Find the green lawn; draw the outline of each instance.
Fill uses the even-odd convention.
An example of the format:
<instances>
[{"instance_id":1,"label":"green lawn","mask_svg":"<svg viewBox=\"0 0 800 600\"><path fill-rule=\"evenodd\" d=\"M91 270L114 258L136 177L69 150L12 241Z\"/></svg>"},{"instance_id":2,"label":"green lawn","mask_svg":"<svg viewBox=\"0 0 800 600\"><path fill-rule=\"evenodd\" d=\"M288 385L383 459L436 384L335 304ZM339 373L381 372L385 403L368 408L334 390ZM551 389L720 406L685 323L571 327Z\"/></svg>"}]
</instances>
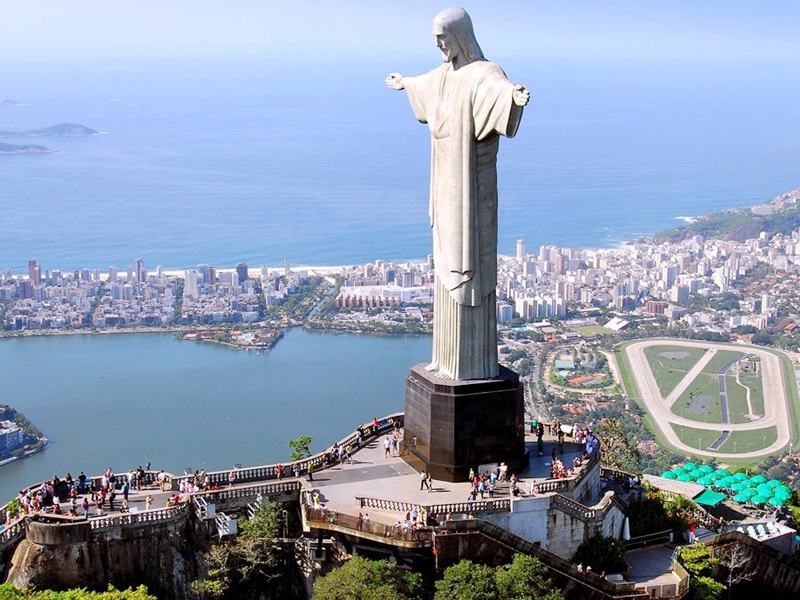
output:
<instances>
[{"instance_id":1,"label":"green lawn","mask_svg":"<svg viewBox=\"0 0 800 600\"><path fill-rule=\"evenodd\" d=\"M662 396L666 397L676 387L686 374L701 358L705 354L706 350L699 348L685 346L664 344L645 349L645 355L657 382ZM687 354L686 358L670 358L662 356L663 353L678 352Z\"/></svg>"},{"instance_id":2,"label":"green lawn","mask_svg":"<svg viewBox=\"0 0 800 600\"><path fill-rule=\"evenodd\" d=\"M683 443L693 448L700 450L708 450L708 447L719 437L720 433L716 431L687 427L680 425L671 425Z\"/></svg>"},{"instance_id":3,"label":"green lawn","mask_svg":"<svg viewBox=\"0 0 800 600\"><path fill-rule=\"evenodd\" d=\"M578 326L570 328L570 330L576 332L585 337L589 337L597 335L601 335L601 336L614 334L613 331L601 326L597 325L588 325L584 326Z\"/></svg>"},{"instance_id":4,"label":"green lawn","mask_svg":"<svg viewBox=\"0 0 800 600\"><path fill-rule=\"evenodd\" d=\"M747 388L739 384L734 373L728 372L725 377L728 403L728 409L730 422L735 423L739 423L750 422L746 415L748 414L747 395Z\"/></svg>"},{"instance_id":5,"label":"green lawn","mask_svg":"<svg viewBox=\"0 0 800 600\"><path fill-rule=\"evenodd\" d=\"M703 370L703 373L707 373L714 376L718 375L723 367L732 361L743 356L741 352L726 350L718 350L713 358L708 363Z\"/></svg>"},{"instance_id":6,"label":"green lawn","mask_svg":"<svg viewBox=\"0 0 800 600\"><path fill-rule=\"evenodd\" d=\"M760 371L757 373L742 373L740 376L741 383L747 386L751 391L751 400L753 411L756 415L762 416L765 414L762 381Z\"/></svg>"},{"instance_id":7,"label":"green lawn","mask_svg":"<svg viewBox=\"0 0 800 600\"><path fill-rule=\"evenodd\" d=\"M750 431L734 431L720 448L720 452L727 453L740 453L758 450L767 447L776 441L777 437L777 428L774 426Z\"/></svg>"}]
</instances>

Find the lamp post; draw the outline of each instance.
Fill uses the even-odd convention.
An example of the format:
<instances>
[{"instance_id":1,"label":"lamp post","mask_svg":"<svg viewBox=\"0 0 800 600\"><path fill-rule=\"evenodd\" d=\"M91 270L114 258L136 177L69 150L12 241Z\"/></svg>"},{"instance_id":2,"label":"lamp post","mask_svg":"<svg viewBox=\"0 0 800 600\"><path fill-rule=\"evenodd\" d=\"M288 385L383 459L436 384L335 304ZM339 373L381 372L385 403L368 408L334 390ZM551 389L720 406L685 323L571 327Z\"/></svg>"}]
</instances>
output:
<instances>
[{"instance_id":1,"label":"lamp post","mask_svg":"<svg viewBox=\"0 0 800 600\"><path fill-rule=\"evenodd\" d=\"M736 453L736 451L737 441L734 441L733 444L734 449L734 453Z\"/></svg>"}]
</instances>

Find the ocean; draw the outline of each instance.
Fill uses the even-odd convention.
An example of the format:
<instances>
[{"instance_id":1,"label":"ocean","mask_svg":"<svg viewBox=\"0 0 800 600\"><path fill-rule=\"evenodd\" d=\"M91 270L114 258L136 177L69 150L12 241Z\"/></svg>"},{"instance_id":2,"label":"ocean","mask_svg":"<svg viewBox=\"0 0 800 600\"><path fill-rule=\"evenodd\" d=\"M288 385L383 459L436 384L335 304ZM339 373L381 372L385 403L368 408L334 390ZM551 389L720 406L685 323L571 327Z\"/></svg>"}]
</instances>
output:
<instances>
[{"instance_id":1,"label":"ocean","mask_svg":"<svg viewBox=\"0 0 800 600\"><path fill-rule=\"evenodd\" d=\"M416 122L404 94L387 90L382 81L388 71L420 72L435 67L435 62L405 64L402 58L391 64L266 64L262 62L151 63L21 64L3 69L1 94L23 105L0 108L0 129L30 129L66 122L81 123L103 134L82 138L32 138L60 152L46 155L0 156L0 266L25 273L28 259L36 258L45 270L116 266L122 270L140 256L147 267L184 268L205 263L228 268L243 260L251 265L330 265L425 258L431 247L427 213L429 138L426 127ZM513 255L516 237L525 238L530 251L543 244L585 248L610 247L681 223L677 218L763 202L800 184L800 117L798 65L658 63L586 64L549 62L516 64L500 61L511 79L528 85L533 96L516 139L502 141L499 162L499 252Z\"/></svg>"}]
</instances>

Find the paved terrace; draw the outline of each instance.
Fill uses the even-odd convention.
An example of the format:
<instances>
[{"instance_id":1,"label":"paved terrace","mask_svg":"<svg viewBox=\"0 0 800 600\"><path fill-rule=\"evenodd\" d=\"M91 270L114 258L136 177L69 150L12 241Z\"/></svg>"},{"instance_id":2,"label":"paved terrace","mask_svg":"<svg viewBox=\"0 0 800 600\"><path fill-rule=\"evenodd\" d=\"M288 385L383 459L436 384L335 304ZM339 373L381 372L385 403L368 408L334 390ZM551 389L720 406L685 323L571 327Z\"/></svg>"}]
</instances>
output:
<instances>
[{"instance_id":1,"label":"paved terrace","mask_svg":"<svg viewBox=\"0 0 800 600\"><path fill-rule=\"evenodd\" d=\"M486 492L483 504L480 497L473 503L469 498L472 487L469 482L455 483L434 480L431 493L421 487L420 474L399 456L385 457L384 437L377 437L353 454L353 464L340 464L314 473L314 480L307 482L308 489L318 491L322 504L329 510L346 514L368 513L373 521L392 524L414 506L423 507L441 507L440 512L466 513L473 509L478 511L496 504L498 509L507 509L511 493L509 481L497 483L494 494L494 504ZM518 476L518 487L523 496L530 495L536 485L545 493L548 486L545 482L564 481L549 479L552 451L555 447L557 455L570 467L572 460L582 454L583 446L575 443L564 443L562 450L555 440L546 440L542 457L537 455L535 437L530 437L526 442L531 453L530 467Z\"/></svg>"}]
</instances>

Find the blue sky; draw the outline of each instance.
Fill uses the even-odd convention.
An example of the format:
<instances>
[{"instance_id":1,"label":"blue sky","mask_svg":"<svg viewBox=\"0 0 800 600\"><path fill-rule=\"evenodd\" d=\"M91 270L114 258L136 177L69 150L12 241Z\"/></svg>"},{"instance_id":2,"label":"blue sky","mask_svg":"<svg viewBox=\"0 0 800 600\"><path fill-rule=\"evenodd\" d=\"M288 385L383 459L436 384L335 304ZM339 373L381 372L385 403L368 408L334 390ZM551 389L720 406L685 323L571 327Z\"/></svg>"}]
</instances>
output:
<instances>
[{"instance_id":1,"label":"blue sky","mask_svg":"<svg viewBox=\"0 0 800 600\"><path fill-rule=\"evenodd\" d=\"M99 58L135 60L139 58L248 57L282 60L305 59L324 61L366 57L428 56L432 53L431 18L448 4L417 0L340 0L336 1L280 0L2 0L0 38L5 48L1 61ZM800 18L800 2L793 1L673 0L669 2L561 0L539 1L492 0L461 3L471 13L480 42L488 58L505 59L515 55L525 59L632 60L701 59L705 60L782 59L796 60L800 53L800 39L795 30Z\"/></svg>"}]
</instances>

